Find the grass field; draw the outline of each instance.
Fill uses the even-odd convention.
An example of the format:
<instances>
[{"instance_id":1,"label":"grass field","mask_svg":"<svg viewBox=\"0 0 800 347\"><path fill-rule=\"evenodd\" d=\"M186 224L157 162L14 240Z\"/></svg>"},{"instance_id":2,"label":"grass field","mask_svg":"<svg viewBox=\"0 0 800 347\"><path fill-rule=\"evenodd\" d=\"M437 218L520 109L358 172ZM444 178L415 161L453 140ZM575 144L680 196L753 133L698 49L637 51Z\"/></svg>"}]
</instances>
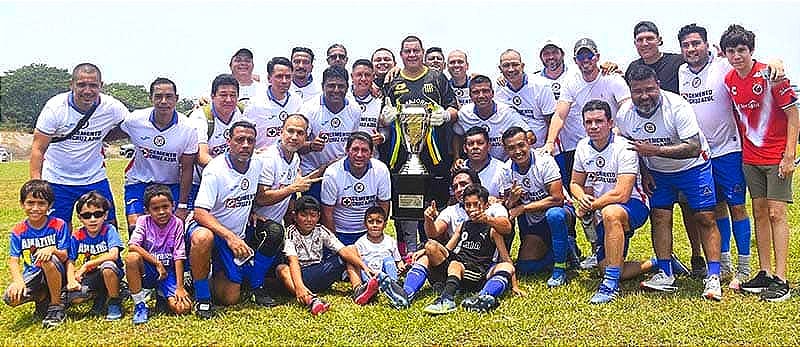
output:
<instances>
[{"instance_id":1,"label":"grass field","mask_svg":"<svg viewBox=\"0 0 800 347\"><path fill-rule=\"evenodd\" d=\"M520 283L529 296L522 298L505 294L498 309L486 315L461 311L442 317L430 317L421 310L435 298L430 290L424 289L421 297L409 310L397 311L390 308L385 297L366 307L360 307L351 302L346 284L337 284L333 290L322 294L332 305L331 311L315 318L291 298L278 298L282 305L271 309L263 309L248 303L222 309L216 320L202 321L192 316L155 316L144 326L133 326L131 322L132 305L129 300L125 305L126 315L121 321L106 322L101 318L85 316L91 304L69 308L67 323L55 329L43 330L40 323L32 317L33 305L29 304L15 309L0 304L0 345L116 345L120 344L221 345L243 344L432 345L476 344L485 345L556 345L752 344L800 345L799 330L800 294L795 293L789 301L778 304L761 303L756 296L747 296L726 290L722 303L710 302L700 298L703 283L699 280L679 279L679 292L672 294L651 293L638 290L638 281L623 282L622 297L609 305L593 306L587 303L600 281L596 274L582 272L572 274L570 284L550 291L544 284L545 276L523 278ZM2 237L7 240L10 228L24 217L18 203L18 189L28 176L27 162L0 163L0 229L5 231ZM647 224L633 237L629 258L647 259L653 253ZM793 284L800 279L800 239L796 234L791 237L788 280ZM108 165L116 201L122 202L122 172L125 161L111 160ZM675 252L683 259L688 259L689 251L685 234L676 213ZM800 225L800 209L792 204L789 218L794 234ZM5 288L10 281L7 265L4 260L0 265L0 288ZM8 255L8 241L1 241L0 254ZM753 269L758 269L753 240ZM795 186L800 188L800 179L795 175ZM797 187L794 199L800 201ZM118 216L125 215L118 205Z\"/></svg>"}]
</instances>

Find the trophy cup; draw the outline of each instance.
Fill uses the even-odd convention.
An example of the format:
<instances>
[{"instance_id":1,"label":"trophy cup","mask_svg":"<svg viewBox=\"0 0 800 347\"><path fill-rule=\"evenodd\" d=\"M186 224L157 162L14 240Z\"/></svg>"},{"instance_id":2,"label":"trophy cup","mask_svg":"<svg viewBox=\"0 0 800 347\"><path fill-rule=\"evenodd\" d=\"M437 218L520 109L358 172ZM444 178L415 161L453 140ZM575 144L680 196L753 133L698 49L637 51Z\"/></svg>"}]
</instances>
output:
<instances>
[{"instance_id":1,"label":"trophy cup","mask_svg":"<svg viewBox=\"0 0 800 347\"><path fill-rule=\"evenodd\" d=\"M430 115L427 107L423 104L411 104L401 105L397 118L408 155L407 159L398 173L393 175L393 215L396 220L424 220L425 198L429 181L429 173L425 166L420 159L420 152L430 129Z\"/></svg>"}]
</instances>

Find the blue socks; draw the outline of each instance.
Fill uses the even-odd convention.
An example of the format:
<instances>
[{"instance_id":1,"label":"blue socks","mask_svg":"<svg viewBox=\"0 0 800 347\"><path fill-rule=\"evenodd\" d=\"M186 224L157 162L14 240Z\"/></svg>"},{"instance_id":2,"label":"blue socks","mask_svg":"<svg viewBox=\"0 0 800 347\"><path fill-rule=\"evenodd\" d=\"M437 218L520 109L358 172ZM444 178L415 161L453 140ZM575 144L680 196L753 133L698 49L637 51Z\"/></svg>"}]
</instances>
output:
<instances>
[{"instance_id":1,"label":"blue socks","mask_svg":"<svg viewBox=\"0 0 800 347\"><path fill-rule=\"evenodd\" d=\"M619 282L621 274L621 267L615 266L606 266L603 278L602 285L612 290L617 290L619 286Z\"/></svg>"},{"instance_id":2,"label":"blue socks","mask_svg":"<svg viewBox=\"0 0 800 347\"><path fill-rule=\"evenodd\" d=\"M478 294L481 295L487 294L492 296L496 298L500 296L505 290L508 286L512 275L508 272L502 270L495 273L485 284L482 289Z\"/></svg>"},{"instance_id":3,"label":"blue socks","mask_svg":"<svg viewBox=\"0 0 800 347\"><path fill-rule=\"evenodd\" d=\"M566 222L566 211L560 207L554 207L547 210L546 215L546 220L551 232L552 238L552 246L554 261L557 267L561 266L563 268L567 258L567 253L569 245L568 238L568 232Z\"/></svg>"},{"instance_id":4,"label":"blue socks","mask_svg":"<svg viewBox=\"0 0 800 347\"><path fill-rule=\"evenodd\" d=\"M750 249L751 227L749 217L739 221L733 221L733 233L737 247L738 255L750 255Z\"/></svg>"},{"instance_id":5,"label":"blue socks","mask_svg":"<svg viewBox=\"0 0 800 347\"><path fill-rule=\"evenodd\" d=\"M719 276L721 272L721 268L720 263L719 261L708 261L707 264L707 277L712 276L710 275L715 275Z\"/></svg>"},{"instance_id":6,"label":"blue socks","mask_svg":"<svg viewBox=\"0 0 800 347\"><path fill-rule=\"evenodd\" d=\"M197 301L211 301L211 296L208 277L203 279L194 280L195 297Z\"/></svg>"},{"instance_id":7,"label":"blue socks","mask_svg":"<svg viewBox=\"0 0 800 347\"><path fill-rule=\"evenodd\" d=\"M716 222L720 235L721 252L725 253L730 251L731 227L730 218L726 216L726 217L716 219Z\"/></svg>"},{"instance_id":8,"label":"blue socks","mask_svg":"<svg viewBox=\"0 0 800 347\"><path fill-rule=\"evenodd\" d=\"M426 268L420 264L414 263L411 267L407 274L403 287L405 291L409 298L413 298L423 285L427 277L428 272Z\"/></svg>"},{"instance_id":9,"label":"blue socks","mask_svg":"<svg viewBox=\"0 0 800 347\"><path fill-rule=\"evenodd\" d=\"M672 261L668 258L669 259L659 259L657 260L657 264L658 268L664 272L667 276L673 276L672 266L671 265Z\"/></svg>"}]
</instances>

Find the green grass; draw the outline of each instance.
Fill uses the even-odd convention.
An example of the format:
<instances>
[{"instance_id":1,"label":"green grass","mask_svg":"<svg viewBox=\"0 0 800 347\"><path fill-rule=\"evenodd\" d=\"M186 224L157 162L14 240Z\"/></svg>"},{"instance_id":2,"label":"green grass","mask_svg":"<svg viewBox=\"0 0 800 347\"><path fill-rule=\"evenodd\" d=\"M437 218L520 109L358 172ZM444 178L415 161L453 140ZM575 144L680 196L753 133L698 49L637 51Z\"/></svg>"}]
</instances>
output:
<instances>
[{"instance_id":1,"label":"green grass","mask_svg":"<svg viewBox=\"0 0 800 347\"><path fill-rule=\"evenodd\" d=\"M702 290L702 281L682 279L677 293L667 295L640 291L636 280L624 282L621 298L610 305L590 306L587 301L599 283L598 275L582 272L576 274L566 287L550 290L544 285L545 276L525 277L520 283L530 296L519 298L506 294L497 310L489 314L468 313L462 310L447 316L430 318L421 309L433 300L431 292L425 289L421 298L408 310L398 311L389 308L386 298L366 307L357 307L349 298L346 284L337 284L333 290L322 294L332 305L332 310L319 317L313 317L302 307L289 298L278 298L282 305L271 309L261 309L249 303L223 309L215 320L201 321L192 316L155 316L148 324L134 327L130 320L132 308L130 302L125 303L126 316L118 322L106 322L99 318L84 317L90 304L69 308L67 323L55 329L45 331L32 316L32 303L15 309L0 304L0 345L186 344L323 344L418 345L423 344L540 345L705 344L800 344L798 336L800 304L799 293L783 304L761 303L756 296L747 296L726 290L724 300L719 303L705 301L699 297ZM28 176L27 162L0 163L0 229L8 230L24 216L18 205L18 189ZM629 258L645 259L652 254L648 225L633 237ZM796 282L800 276L800 239L794 234L791 239L789 261L789 281ZM108 165L117 202L121 201L123 160L110 160ZM688 259L689 253L685 234L676 212L675 225L675 251L682 259ZM800 211L792 204L789 219L794 233L800 223ZM5 288L10 280L4 260L0 265L0 288ZM1 241L0 253L7 254L8 242ZM754 240L752 268L757 270ZM800 187L800 180L795 176L795 187ZM118 216L125 215L118 205ZM797 191L794 198L800 201Z\"/></svg>"}]
</instances>

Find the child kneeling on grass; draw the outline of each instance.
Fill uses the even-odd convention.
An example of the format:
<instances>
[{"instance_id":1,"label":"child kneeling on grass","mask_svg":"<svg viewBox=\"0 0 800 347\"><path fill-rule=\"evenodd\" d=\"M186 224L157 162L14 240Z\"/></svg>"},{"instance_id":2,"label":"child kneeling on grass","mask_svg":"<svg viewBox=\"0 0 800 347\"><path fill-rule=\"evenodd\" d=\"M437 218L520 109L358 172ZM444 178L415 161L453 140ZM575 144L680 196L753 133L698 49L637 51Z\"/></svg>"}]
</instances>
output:
<instances>
[{"instance_id":1,"label":"child kneeling on grass","mask_svg":"<svg viewBox=\"0 0 800 347\"><path fill-rule=\"evenodd\" d=\"M81 196L76 202L75 209L82 224L81 228L73 232L70 238L70 244L67 265L67 288L71 303L78 303L94 297L94 302L91 313L101 315L107 303L106 320L116 320L122 317L121 299L119 294L120 281L124 276L120 253L123 247L118 231L113 225L105 222L111 205L107 199L94 190Z\"/></svg>"},{"instance_id":2,"label":"child kneeling on grass","mask_svg":"<svg viewBox=\"0 0 800 347\"><path fill-rule=\"evenodd\" d=\"M43 318L42 324L45 328L59 326L65 320L65 307L61 301L62 279L65 270L64 263L67 258L69 231L67 224L63 220L47 215L55 199L51 186L44 180L30 180L20 188L20 204L27 218L13 227L10 234L10 245L8 266L11 274L11 282L5 292L3 301L10 306L16 306L33 301L35 305L35 316Z\"/></svg>"},{"instance_id":3,"label":"child kneeling on grass","mask_svg":"<svg viewBox=\"0 0 800 347\"><path fill-rule=\"evenodd\" d=\"M164 311L168 310L176 314L190 313L193 304L184 286L184 263L186 259L183 222L173 214L174 200L169 187L157 184L148 186L144 193L144 206L148 214L139 216L128 244L129 249L125 260L127 279L134 303L133 324L141 324L148 321L149 312L146 302L147 293L142 288L157 289L156 309Z\"/></svg>"},{"instance_id":4,"label":"child kneeling on grass","mask_svg":"<svg viewBox=\"0 0 800 347\"><path fill-rule=\"evenodd\" d=\"M395 239L383 233L386 225L386 211L378 206L372 206L366 210L364 220L367 232L356 241L355 245L364 263L377 274L380 289L387 297L394 308L405 308L409 306L409 300L403 288L398 282L398 273L404 270L405 264L400 256ZM367 273L362 271L361 276L363 281L369 281L370 279Z\"/></svg>"}]
</instances>

